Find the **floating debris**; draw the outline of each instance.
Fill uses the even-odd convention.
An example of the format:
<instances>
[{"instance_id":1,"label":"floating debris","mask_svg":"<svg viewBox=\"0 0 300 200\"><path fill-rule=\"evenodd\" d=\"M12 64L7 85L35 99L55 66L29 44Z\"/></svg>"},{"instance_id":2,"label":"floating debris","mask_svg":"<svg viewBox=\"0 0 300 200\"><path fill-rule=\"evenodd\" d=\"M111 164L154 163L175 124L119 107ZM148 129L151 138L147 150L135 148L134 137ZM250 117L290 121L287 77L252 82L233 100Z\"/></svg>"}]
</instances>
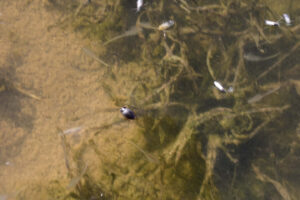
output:
<instances>
[{"instance_id":1,"label":"floating debris","mask_svg":"<svg viewBox=\"0 0 300 200\"><path fill-rule=\"evenodd\" d=\"M277 22L269 20L265 20L265 24L269 26L279 26L280 25L278 21Z\"/></svg>"},{"instance_id":2,"label":"floating debris","mask_svg":"<svg viewBox=\"0 0 300 200\"><path fill-rule=\"evenodd\" d=\"M137 11L138 13L141 9L143 5L143 0L137 0Z\"/></svg>"},{"instance_id":3,"label":"floating debris","mask_svg":"<svg viewBox=\"0 0 300 200\"><path fill-rule=\"evenodd\" d=\"M168 20L170 21L167 21L163 23L160 25L159 24L158 30L163 31L167 30L168 29L174 25L176 23L172 20Z\"/></svg>"},{"instance_id":4,"label":"floating debris","mask_svg":"<svg viewBox=\"0 0 300 200\"><path fill-rule=\"evenodd\" d=\"M226 89L221 85L222 84L217 81L214 81L214 84L216 88L220 91L224 93L226 92Z\"/></svg>"},{"instance_id":5,"label":"floating debris","mask_svg":"<svg viewBox=\"0 0 300 200\"><path fill-rule=\"evenodd\" d=\"M283 16L283 18L287 26L290 26L291 24L291 20L288 14L284 13Z\"/></svg>"},{"instance_id":6,"label":"floating debris","mask_svg":"<svg viewBox=\"0 0 300 200\"><path fill-rule=\"evenodd\" d=\"M220 92L225 93L232 93L234 90L234 88L230 86L230 87L227 88L229 89L224 88L220 82L216 81L214 81L214 85Z\"/></svg>"},{"instance_id":7,"label":"floating debris","mask_svg":"<svg viewBox=\"0 0 300 200\"><path fill-rule=\"evenodd\" d=\"M122 107L120 110L120 111L125 118L130 119L132 120L136 118L136 117L133 111L126 107Z\"/></svg>"}]
</instances>

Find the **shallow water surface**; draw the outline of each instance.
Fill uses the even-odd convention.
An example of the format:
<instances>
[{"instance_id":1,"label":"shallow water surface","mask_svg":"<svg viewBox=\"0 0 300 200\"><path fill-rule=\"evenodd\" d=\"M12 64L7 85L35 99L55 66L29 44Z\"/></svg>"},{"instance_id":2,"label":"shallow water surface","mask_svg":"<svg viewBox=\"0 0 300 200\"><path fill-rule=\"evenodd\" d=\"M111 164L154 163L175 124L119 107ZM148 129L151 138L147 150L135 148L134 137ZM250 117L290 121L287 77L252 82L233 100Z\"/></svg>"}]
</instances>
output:
<instances>
[{"instance_id":1,"label":"shallow water surface","mask_svg":"<svg viewBox=\"0 0 300 200\"><path fill-rule=\"evenodd\" d=\"M0 181L0 199L192 199L273 199L296 200L299 195L300 179L299 160L300 124L299 105L300 83L299 64L300 42L299 5L292 0L283 5L279 2L235 0L231 1L145 1L140 11L136 12L136 1L110 1L98 0L88 1L70 0L64 1L48 0L42 1L0 1ZM119 111L122 106L128 106L137 116L135 120L126 120ZM287 26L281 18L284 13L289 13L293 23ZM169 20L174 21L174 25L165 30L159 28L160 24ZM279 21L280 26L269 26L263 23L267 20ZM219 89L214 86L214 80L220 84Z\"/></svg>"}]
</instances>

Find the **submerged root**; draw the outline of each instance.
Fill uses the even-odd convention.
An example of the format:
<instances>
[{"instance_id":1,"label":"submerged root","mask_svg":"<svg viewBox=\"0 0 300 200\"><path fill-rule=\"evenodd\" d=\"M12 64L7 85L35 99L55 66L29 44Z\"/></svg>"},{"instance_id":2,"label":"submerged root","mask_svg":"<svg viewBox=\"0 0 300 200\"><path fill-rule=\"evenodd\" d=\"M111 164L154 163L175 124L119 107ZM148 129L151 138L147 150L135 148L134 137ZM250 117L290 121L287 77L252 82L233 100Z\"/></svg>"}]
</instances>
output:
<instances>
[{"instance_id":1,"label":"submerged root","mask_svg":"<svg viewBox=\"0 0 300 200\"><path fill-rule=\"evenodd\" d=\"M210 184L211 180L212 182L213 171L215 166L216 160L218 153L218 147L219 149L222 145L222 142L220 137L215 135L209 135L207 147L207 154L205 159L205 163L206 167L205 170L205 174L204 179L201 186L199 194L200 197L204 196L205 191Z\"/></svg>"},{"instance_id":2,"label":"submerged root","mask_svg":"<svg viewBox=\"0 0 300 200\"><path fill-rule=\"evenodd\" d=\"M252 164L252 168L256 175L257 179L258 179L263 182L271 183L284 200L291 200L291 196L290 196L288 191L287 188L282 185L282 184L266 175L261 172L257 166L253 165Z\"/></svg>"},{"instance_id":3,"label":"submerged root","mask_svg":"<svg viewBox=\"0 0 300 200\"><path fill-rule=\"evenodd\" d=\"M224 112L228 112L232 111L230 109L222 108L217 108L209 111L203 114L197 115L199 116L190 115L187 120L183 128L180 132L176 139L175 143L172 144L167 152L166 158L167 162L172 162L170 161L174 160L175 164L179 161L183 153L184 149L187 145L188 143L191 139L193 134L197 134L198 132L194 129L198 126L215 117L220 116L224 114Z\"/></svg>"},{"instance_id":4,"label":"submerged root","mask_svg":"<svg viewBox=\"0 0 300 200\"><path fill-rule=\"evenodd\" d=\"M300 43L296 43L289 52L280 55L279 59L270 67L259 75L256 80L251 80L249 70L252 63L245 61L245 52L252 48L261 52L270 49L278 49L277 45L282 43L281 39L285 37L281 30L271 31L266 31L263 24L267 8L258 2L238 1L223 1L218 4L200 6L195 2L181 0L177 1L153 3L138 14L121 15L131 5L120 1L112 1L106 9L112 13L104 21L93 23L86 18L92 25L91 30L100 35L109 57L111 52L119 56L121 54L132 58L125 61L120 59L118 65L109 67L100 83L107 94L117 106L134 105L144 112L153 112L142 119L142 123L137 120L141 134L154 133L150 136L143 135L150 145L153 136L159 149L163 152L163 159L157 159L134 142L137 138L127 141L139 151L150 163L154 163L157 168L150 172L145 166L138 166L134 163L130 163L129 169L139 168L141 176L151 177L151 182L161 174L168 173L163 164L176 168L185 162L194 144L194 138L201 140L198 145L207 144L206 154L202 152L196 152L205 168L201 175L201 180L196 190L199 199L217 199L218 191L213 180L219 151L222 150L233 165L239 162L237 150L238 146L252 139L267 129L268 125L287 109L293 106L291 102L286 102L285 106L273 106L279 104L259 104L260 96L253 100L247 101L247 96L256 94L257 82L278 67L288 58L294 58L293 54L298 51ZM181 116L182 124L173 132L172 128L178 124L165 122L165 114L172 119L178 117L166 114L167 110L172 106L187 110L185 116ZM232 94L221 94L222 98L217 99L213 96L211 79L215 80L222 79L222 84L233 86L234 90ZM166 10L170 11L170 19L174 19L176 25L169 30L164 38L159 32L154 33L164 17L159 14ZM151 195L140 188L138 179L128 178L119 182L129 188L133 187L135 192L140 190L145 200ZM87 130L96 136L104 130L127 121L116 118L115 122L109 123ZM108 68L109 64L100 59L88 49L83 48L83 52ZM132 49L118 44L107 45L122 38L123 43L138 47ZM273 180L262 175L260 179L272 184L280 190L280 186ZM85 8L81 5L77 10L75 16L80 17ZM281 194L285 200L290 199L281 188ZM298 33L294 31L295 27L290 27L292 34L297 37ZM131 27L133 18L137 19L136 24ZM164 178L162 174L160 184L164 185ZM169 198L167 193L159 196ZM110 21L110 17L115 15L115 19ZM107 40L112 34L117 36ZM130 36L140 36L131 40ZM139 47L143 52L135 52ZM240 178L234 177L236 182ZM104 27L98 30L99 25ZM178 195L178 200L183 197ZM186 33L184 28L189 29ZM174 134L166 139L168 135ZM262 49L267 45L267 49Z\"/></svg>"},{"instance_id":5,"label":"submerged root","mask_svg":"<svg viewBox=\"0 0 300 200\"><path fill-rule=\"evenodd\" d=\"M183 128L180 132L174 144L172 144L168 150L166 152L166 160L169 164L173 159L176 165L177 164L182 155L183 151L187 144L190 140L194 132L193 127L193 126L195 122L192 116L190 116L187 120Z\"/></svg>"}]
</instances>

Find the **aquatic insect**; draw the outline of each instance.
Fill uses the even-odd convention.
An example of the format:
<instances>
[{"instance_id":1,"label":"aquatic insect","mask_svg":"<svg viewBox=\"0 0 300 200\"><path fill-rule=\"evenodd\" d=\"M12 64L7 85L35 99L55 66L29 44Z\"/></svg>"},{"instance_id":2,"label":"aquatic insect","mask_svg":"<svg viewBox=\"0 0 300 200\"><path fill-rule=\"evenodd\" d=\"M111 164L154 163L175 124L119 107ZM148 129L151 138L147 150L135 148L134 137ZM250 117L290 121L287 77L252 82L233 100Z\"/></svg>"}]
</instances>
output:
<instances>
[{"instance_id":1,"label":"aquatic insect","mask_svg":"<svg viewBox=\"0 0 300 200\"><path fill-rule=\"evenodd\" d=\"M269 26L279 26L280 25L278 21L277 22L269 20L265 20L265 24Z\"/></svg>"},{"instance_id":2,"label":"aquatic insect","mask_svg":"<svg viewBox=\"0 0 300 200\"><path fill-rule=\"evenodd\" d=\"M141 9L143 5L143 0L137 0L137 11L138 13Z\"/></svg>"},{"instance_id":3,"label":"aquatic insect","mask_svg":"<svg viewBox=\"0 0 300 200\"><path fill-rule=\"evenodd\" d=\"M291 20L288 14L284 13L283 16L283 18L287 26L290 26L291 24Z\"/></svg>"},{"instance_id":4,"label":"aquatic insect","mask_svg":"<svg viewBox=\"0 0 300 200\"><path fill-rule=\"evenodd\" d=\"M226 91L226 89L221 85L222 84L217 81L214 81L214 84L216 88L220 91L225 93Z\"/></svg>"},{"instance_id":5,"label":"aquatic insect","mask_svg":"<svg viewBox=\"0 0 300 200\"><path fill-rule=\"evenodd\" d=\"M126 107L122 107L120 110L120 111L125 118L130 119L132 120L136 118L136 117L133 111Z\"/></svg>"},{"instance_id":6,"label":"aquatic insect","mask_svg":"<svg viewBox=\"0 0 300 200\"><path fill-rule=\"evenodd\" d=\"M168 29L174 25L176 23L172 20L169 20L165 22L160 25L159 24L158 30L163 31L167 30Z\"/></svg>"}]
</instances>

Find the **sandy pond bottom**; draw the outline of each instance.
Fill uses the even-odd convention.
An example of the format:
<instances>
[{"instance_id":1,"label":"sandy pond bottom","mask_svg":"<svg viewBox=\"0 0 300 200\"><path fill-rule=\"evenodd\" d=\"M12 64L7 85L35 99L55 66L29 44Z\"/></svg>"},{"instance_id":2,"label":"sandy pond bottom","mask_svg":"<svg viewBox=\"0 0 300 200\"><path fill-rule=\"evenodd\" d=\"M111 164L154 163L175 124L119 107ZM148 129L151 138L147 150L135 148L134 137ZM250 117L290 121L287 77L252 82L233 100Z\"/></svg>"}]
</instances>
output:
<instances>
[{"instance_id":1,"label":"sandy pond bottom","mask_svg":"<svg viewBox=\"0 0 300 200\"><path fill-rule=\"evenodd\" d=\"M64 152L59 131L75 127L82 127L76 135L67 135L68 145L81 146L91 135L86 130L117 119L121 117L117 108L106 97L98 84L101 79L101 65L83 55L82 48L89 43L80 39L74 32L55 27L51 29L47 28L56 23L60 14L46 10L42 1L32 1L14 0L14 1L0 1L0 72L3 77L17 87L40 98L40 100L35 99L16 91L10 90L1 90L0 98L0 199L46 199L50 198L49 190L49 184L58 180L62 188L68 187L71 178L66 165ZM121 148L123 142L117 141L124 127L128 129L133 128L134 123L124 123L101 133L101 137L97 137L97 146L105 150L105 156L117 148ZM84 166L88 166L88 170L92 170L94 154L92 152L86 160ZM69 160L70 170L76 174L76 165ZM95 73L87 69L91 68L100 69ZM88 70L78 70L79 68Z\"/></svg>"}]
</instances>

